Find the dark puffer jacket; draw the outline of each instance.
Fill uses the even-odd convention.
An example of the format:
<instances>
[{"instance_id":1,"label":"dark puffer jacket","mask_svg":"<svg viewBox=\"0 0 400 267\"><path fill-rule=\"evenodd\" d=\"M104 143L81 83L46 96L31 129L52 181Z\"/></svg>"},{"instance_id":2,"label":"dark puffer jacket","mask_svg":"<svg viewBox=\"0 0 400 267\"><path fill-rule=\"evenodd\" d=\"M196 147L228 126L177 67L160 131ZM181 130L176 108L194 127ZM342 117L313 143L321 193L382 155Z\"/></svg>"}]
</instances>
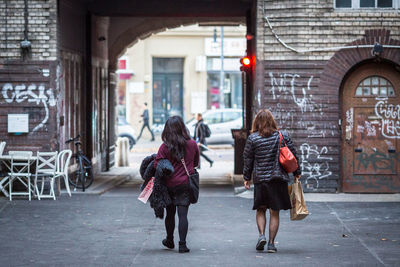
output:
<instances>
[{"instance_id":1,"label":"dark puffer jacket","mask_svg":"<svg viewBox=\"0 0 400 267\"><path fill-rule=\"evenodd\" d=\"M156 168L153 167L154 159L156 158L156 154L146 157L142 162L140 168L140 173L144 181L141 187L141 192L152 177L155 177L153 191L149 199L150 205L154 210L156 217L163 219L164 213L164 208L173 203L169 195L165 180L169 177L174 173L174 169L172 165L169 160L163 159L159 161Z\"/></svg>"},{"instance_id":2,"label":"dark puffer jacket","mask_svg":"<svg viewBox=\"0 0 400 267\"><path fill-rule=\"evenodd\" d=\"M280 166L279 159L280 138L278 130L268 137L262 137L256 132L250 135L247 140L244 151L244 167L243 174L245 180L250 181L252 177L255 184L276 179L280 179L289 182L289 177L285 170ZM284 140L288 148L289 148L296 158L299 166L300 164L293 144L287 132L285 131L281 131ZM301 174L300 167L292 174L297 175ZM284 146L283 141L281 146Z\"/></svg>"}]
</instances>

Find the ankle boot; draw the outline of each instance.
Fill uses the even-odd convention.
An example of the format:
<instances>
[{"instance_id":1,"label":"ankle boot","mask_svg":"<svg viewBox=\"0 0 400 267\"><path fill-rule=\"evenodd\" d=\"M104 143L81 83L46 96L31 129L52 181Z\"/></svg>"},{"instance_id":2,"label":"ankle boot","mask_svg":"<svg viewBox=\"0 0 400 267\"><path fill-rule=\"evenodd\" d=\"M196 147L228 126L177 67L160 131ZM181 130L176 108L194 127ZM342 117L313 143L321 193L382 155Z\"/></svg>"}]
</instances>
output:
<instances>
[{"instance_id":1,"label":"ankle boot","mask_svg":"<svg viewBox=\"0 0 400 267\"><path fill-rule=\"evenodd\" d=\"M183 253L190 252L190 250L188 247L187 249L186 242L187 241L179 241L179 253Z\"/></svg>"},{"instance_id":2,"label":"ankle boot","mask_svg":"<svg viewBox=\"0 0 400 267\"><path fill-rule=\"evenodd\" d=\"M173 249L174 247L174 242L172 238L172 240L167 238L163 240L162 239L162 244L166 247L170 249Z\"/></svg>"}]
</instances>

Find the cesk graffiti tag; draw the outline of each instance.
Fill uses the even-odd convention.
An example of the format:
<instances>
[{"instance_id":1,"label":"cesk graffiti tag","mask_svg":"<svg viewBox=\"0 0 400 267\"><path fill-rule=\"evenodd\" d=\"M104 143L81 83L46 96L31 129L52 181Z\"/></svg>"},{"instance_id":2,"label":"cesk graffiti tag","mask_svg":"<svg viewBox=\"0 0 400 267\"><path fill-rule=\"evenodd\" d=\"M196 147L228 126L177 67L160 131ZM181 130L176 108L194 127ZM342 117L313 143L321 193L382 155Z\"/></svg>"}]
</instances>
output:
<instances>
[{"instance_id":1,"label":"cesk graffiti tag","mask_svg":"<svg viewBox=\"0 0 400 267\"><path fill-rule=\"evenodd\" d=\"M7 103L14 103L12 102L21 103L27 101L30 103L36 103L36 105L43 104L45 111L45 118L31 131L33 132L37 131L45 125L49 118L49 106L56 106L56 101L52 87L46 90L44 85L38 85L32 84L27 87L23 84L17 85L14 88L12 84L8 83L3 85L2 90L2 95ZM38 90L38 95L33 91Z\"/></svg>"}]
</instances>

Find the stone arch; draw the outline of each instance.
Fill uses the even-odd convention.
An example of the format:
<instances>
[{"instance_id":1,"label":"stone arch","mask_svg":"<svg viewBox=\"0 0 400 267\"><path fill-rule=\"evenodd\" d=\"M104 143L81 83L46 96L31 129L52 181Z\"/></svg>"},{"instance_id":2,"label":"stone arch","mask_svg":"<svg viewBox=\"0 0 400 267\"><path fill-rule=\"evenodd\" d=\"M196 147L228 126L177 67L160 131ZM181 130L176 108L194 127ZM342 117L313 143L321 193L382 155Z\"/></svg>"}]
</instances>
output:
<instances>
[{"instance_id":1,"label":"stone arch","mask_svg":"<svg viewBox=\"0 0 400 267\"><path fill-rule=\"evenodd\" d=\"M208 18L204 17L190 18L186 17L178 18L171 18L120 18L112 19L110 25L110 33L117 32L114 36L110 36L111 38L109 45L109 59L110 69L115 69L118 57L125 53L125 51L139 40L144 39L155 33L161 32L167 29L180 27L181 26L186 26L198 23L206 23L211 25L220 24L228 25L230 24L234 25L245 24L245 17L219 18Z\"/></svg>"},{"instance_id":2,"label":"stone arch","mask_svg":"<svg viewBox=\"0 0 400 267\"><path fill-rule=\"evenodd\" d=\"M383 52L378 59L371 55L371 48L358 48L356 49L344 49L337 52L334 55L325 66L321 75L319 87L322 88L327 89L332 92L339 91L344 81L346 76L350 74L355 68L361 64L374 60L383 60L389 62L400 65L400 49L392 48L385 48ZM382 29L374 29L372 30L366 30L364 37L348 44L348 46L359 45L373 45L377 42L383 45L393 45L400 46L400 40L390 39L390 30Z\"/></svg>"}]
</instances>

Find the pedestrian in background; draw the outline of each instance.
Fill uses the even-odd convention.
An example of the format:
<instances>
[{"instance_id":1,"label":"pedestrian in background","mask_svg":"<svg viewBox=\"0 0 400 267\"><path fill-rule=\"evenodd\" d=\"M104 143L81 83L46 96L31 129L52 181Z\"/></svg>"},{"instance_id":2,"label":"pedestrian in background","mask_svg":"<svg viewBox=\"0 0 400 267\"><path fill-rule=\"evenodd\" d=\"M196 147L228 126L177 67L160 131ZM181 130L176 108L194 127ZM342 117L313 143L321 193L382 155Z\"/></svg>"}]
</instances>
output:
<instances>
[{"instance_id":1,"label":"pedestrian in background","mask_svg":"<svg viewBox=\"0 0 400 267\"><path fill-rule=\"evenodd\" d=\"M145 102L144 105L144 110L142 115L141 116L143 119L143 125L140 132L139 137L138 135L137 140L138 142L141 137L144 129L147 127L147 128L150 132L152 137L151 141L153 141L155 140L153 132L150 127L149 122L149 112L147 106L147 102Z\"/></svg>"},{"instance_id":2,"label":"pedestrian in background","mask_svg":"<svg viewBox=\"0 0 400 267\"><path fill-rule=\"evenodd\" d=\"M172 176L165 181L172 201L171 205L167 206L166 211L165 226L167 234L166 238L162 241L162 245L173 250L174 246L175 212L178 211L179 224L178 228L180 241L179 242L179 253L190 252L186 245L186 238L188 230L188 221L187 216L190 203L189 194L189 178L186 172L185 168L181 160L183 158L189 173L194 173L194 168L198 166L199 160L199 150L195 141L191 140L189 132L180 116L174 116L169 118L165 124L162 134L162 139L163 143L159 149L155 161L154 167L156 168L158 162L162 159L168 159L173 166L174 172Z\"/></svg>"},{"instance_id":3,"label":"pedestrian in background","mask_svg":"<svg viewBox=\"0 0 400 267\"><path fill-rule=\"evenodd\" d=\"M210 131L207 125L205 125L201 113L197 113L196 116L197 123L195 125L194 135L194 139L198 145L200 150L200 154L205 160L209 162L211 168L214 162L213 160L212 160L206 155L204 153L207 149L203 146L207 146L206 138L210 136L208 135L207 137L207 131ZM199 165L199 169L201 165L201 163L200 162Z\"/></svg>"},{"instance_id":4,"label":"pedestrian in background","mask_svg":"<svg viewBox=\"0 0 400 267\"><path fill-rule=\"evenodd\" d=\"M281 166L279 162L280 136L276 123L272 114L269 110L264 109L259 111L254 120L252 126L251 133L247 140L244 151L244 168L243 172L244 178L244 185L246 189L250 189L250 182L253 177L254 185L254 203L253 210L257 210L256 214L256 218L259 234L259 238L256 247L257 250L262 251L266 243L265 231L266 225L266 210L269 209L270 216L269 227L269 239L267 249L268 252L277 252L274 241L279 227L279 214L280 210L284 210L291 209L291 205L288 190L288 183L290 180L288 174ZM299 162L294 146L287 132L283 130L281 133L286 144ZM296 180L299 179L301 173L299 168L293 173Z\"/></svg>"}]
</instances>

